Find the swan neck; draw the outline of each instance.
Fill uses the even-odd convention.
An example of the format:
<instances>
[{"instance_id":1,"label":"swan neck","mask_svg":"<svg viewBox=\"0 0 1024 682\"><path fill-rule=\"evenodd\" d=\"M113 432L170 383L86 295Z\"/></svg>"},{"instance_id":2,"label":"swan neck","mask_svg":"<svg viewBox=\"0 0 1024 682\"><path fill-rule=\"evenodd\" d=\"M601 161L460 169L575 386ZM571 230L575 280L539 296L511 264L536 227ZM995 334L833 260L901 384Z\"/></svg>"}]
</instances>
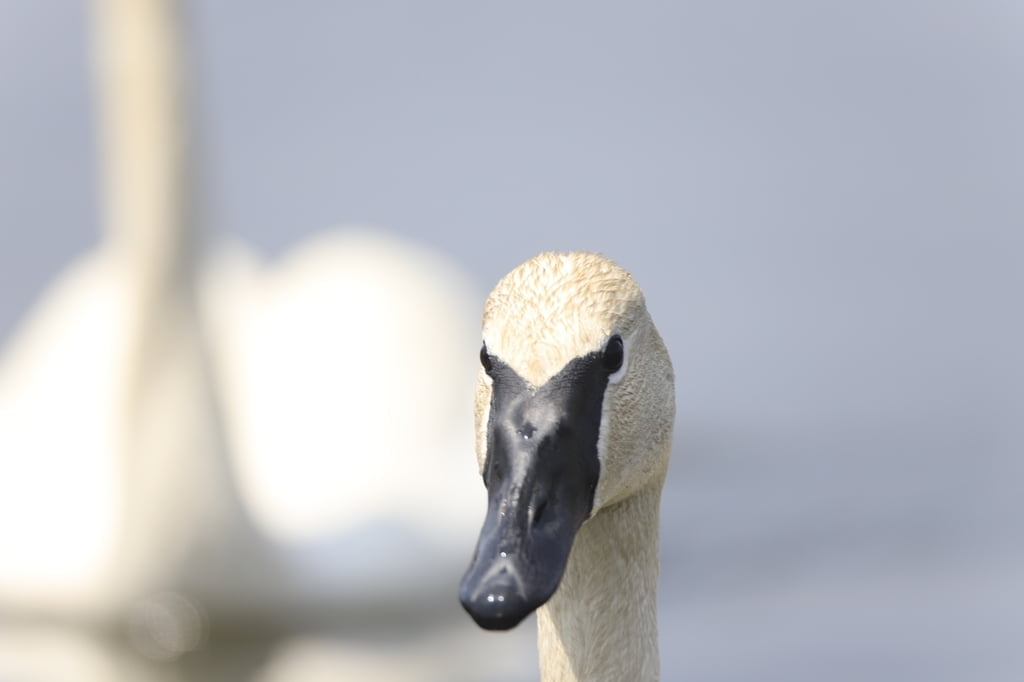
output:
<instances>
[{"instance_id":1,"label":"swan neck","mask_svg":"<svg viewBox=\"0 0 1024 682\"><path fill-rule=\"evenodd\" d=\"M542 681L547 682L591 682L631 680L645 682L659 678L656 599L659 566L658 533L661 481L600 512L585 523L578 534L560 587L550 601L538 611L538 637Z\"/></svg>"},{"instance_id":2,"label":"swan neck","mask_svg":"<svg viewBox=\"0 0 1024 682\"><path fill-rule=\"evenodd\" d=\"M182 48L180 7L166 0L95 0L93 7L94 36L93 53L97 90L98 128L103 174L103 205L107 244L113 246L140 293L152 295L187 281L198 234L193 221L193 198L191 190L190 135L186 106L185 54Z\"/></svg>"}]
</instances>

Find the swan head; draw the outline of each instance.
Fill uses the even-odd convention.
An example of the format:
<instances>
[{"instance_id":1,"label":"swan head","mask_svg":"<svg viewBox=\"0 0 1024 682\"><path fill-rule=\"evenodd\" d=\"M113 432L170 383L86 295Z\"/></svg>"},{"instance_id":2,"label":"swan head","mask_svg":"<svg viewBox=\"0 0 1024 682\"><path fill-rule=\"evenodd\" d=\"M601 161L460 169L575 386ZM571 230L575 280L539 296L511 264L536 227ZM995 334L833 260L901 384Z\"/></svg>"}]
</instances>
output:
<instances>
[{"instance_id":1,"label":"swan head","mask_svg":"<svg viewBox=\"0 0 1024 682\"><path fill-rule=\"evenodd\" d=\"M674 377L667 351L647 311L642 291L628 272L601 255L586 253L544 253L524 263L501 279L484 304L482 359L476 391L476 447L479 466L488 494L488 509L475 554L459 588L462 604L478 624L487 629L510 629L553 596L563 575L576 534L588 519L651 485L661 486L667 467L674 412Z\"/></svg>"}]
</instances>

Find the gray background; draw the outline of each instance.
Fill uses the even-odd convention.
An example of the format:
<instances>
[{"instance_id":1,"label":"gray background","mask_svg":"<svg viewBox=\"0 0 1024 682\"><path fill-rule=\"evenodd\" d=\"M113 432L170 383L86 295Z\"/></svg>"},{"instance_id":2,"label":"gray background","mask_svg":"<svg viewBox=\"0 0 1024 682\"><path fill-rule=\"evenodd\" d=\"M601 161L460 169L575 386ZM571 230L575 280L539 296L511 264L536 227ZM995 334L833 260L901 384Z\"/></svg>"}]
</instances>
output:
<instances>
[{"instance_id":1,"label":"gray background","mask_svg":"<svg viewBox=\"0 0 1024 682\"><path fill-rule=\"evenodd\" d=\"M376 224L451 254L486 290L503 272L541 249L601 250L635 272L674 357L679 381L677 449L664 506L662 629L665 680L1019 680L1024 672L1024 506L1021 502L1024 238L1024 9L1015 2L495 2L249 3L212 0L188 5L206 221L212 229L243 237L271 255L324 227L353 222ZM3 0L0 11L0 341L59 268L96 242L99 226L86 8L69 0L30 3Z\"/></svg>"}]
</instances>

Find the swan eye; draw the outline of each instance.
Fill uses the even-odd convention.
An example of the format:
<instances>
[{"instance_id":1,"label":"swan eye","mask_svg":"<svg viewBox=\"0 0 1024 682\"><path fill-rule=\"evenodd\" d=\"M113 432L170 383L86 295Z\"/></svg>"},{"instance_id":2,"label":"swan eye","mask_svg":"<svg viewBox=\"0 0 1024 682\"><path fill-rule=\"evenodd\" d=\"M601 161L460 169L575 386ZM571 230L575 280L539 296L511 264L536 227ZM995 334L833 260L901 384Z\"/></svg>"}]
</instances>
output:
<instances>
[{"instance_id":1,"label":"swan eye","mask_svg":"<svg viewBox=\"0 0 1024 682\"><path fill-rule=\"evenodd\" d=\"M624 348L622 338L616 334L610 338L603 352L602 360L605 368L609 373L614 373L621 369L624 359Z\"/></svg>"},{"instance_id":2,"label":"swan eye","mask_svg":"<svg viewBox=\"0 0 1024 682\"><path fill-rule=\"evenodd\" d=\"M486 373L489 374L491 373L493 366L491 358L488 352L485 344L481 346L480 355L480 361L483 368Z\"/></svg>"}]
</instances>

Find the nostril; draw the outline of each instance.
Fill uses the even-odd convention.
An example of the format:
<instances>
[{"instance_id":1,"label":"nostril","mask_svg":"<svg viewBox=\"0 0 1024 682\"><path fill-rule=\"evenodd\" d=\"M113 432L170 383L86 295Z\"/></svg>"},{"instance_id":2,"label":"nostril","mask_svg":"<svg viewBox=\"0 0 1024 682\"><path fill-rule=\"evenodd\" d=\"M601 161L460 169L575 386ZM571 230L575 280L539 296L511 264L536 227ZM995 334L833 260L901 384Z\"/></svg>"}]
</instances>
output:
<instances>
[{"instance_id":1,"label":"nostril","mask_svg":"<svg viewBox=\"0 0 1024 682\"><path fill-rule=\"evenodd\" d=\"M525 440L530 440L536 431L536 427L528 422L523 424L521 428L517 429L516 433Z\"/></svg>"},{"instance_id":2,"label":"nostril","mask_svg":"<svg viewBox=\"0 0 1024 682\"><path fill-rule=\"evenodd\" d=\"M541 523L547 506L547 499L543 498L534 505L532 509L531 523L531 527L535 527Z\"/></svg>"}]
</instances>

